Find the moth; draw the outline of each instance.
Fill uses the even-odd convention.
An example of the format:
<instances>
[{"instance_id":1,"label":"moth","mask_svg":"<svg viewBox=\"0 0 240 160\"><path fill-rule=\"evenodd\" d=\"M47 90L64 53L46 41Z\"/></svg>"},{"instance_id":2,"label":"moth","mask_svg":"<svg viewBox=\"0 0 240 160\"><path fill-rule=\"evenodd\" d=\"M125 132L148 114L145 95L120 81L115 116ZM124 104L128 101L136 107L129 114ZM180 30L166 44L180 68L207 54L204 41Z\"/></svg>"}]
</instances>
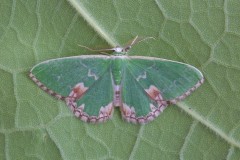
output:
<instances>
[{"instance_id":1,"label":"moth","mask_svg":"<svg viewBox=\"0 0 240 160\"><path fill-rule=\"evenodd\" d=\"M40 88L56 98L64 101L72 111L74 115L83 121L92 123L103 122L111 118L115 107L119 107L123 118L128 122L144 124L155 119L169 104L174 104L188 96L204 82L204 78L201 72L191 65L179 62L154 57L138 56L129 56L128 52L134 44L138 43L144 39L137 37L124 47L117 47L103 51L111 50L114 53L105 55L85 55L60 58L48 60L38 64L31 69L29 76Z\"/></svg>"}]
</instances>

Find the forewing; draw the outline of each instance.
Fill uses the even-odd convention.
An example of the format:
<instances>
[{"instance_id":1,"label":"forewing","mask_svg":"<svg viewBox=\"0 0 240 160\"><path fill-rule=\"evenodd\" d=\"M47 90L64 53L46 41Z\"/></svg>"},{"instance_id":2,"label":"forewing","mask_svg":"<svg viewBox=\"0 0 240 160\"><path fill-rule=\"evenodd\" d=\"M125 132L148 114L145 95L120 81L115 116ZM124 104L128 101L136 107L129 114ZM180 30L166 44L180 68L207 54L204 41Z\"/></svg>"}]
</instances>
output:
<instances>
[{"instance_id":1,"label":"forewing","mask_svg":"<svg viewBox=\"0 0 240 160\"><path fill-rule=\"evenodd\" d=\"M149 121L158 116L161 111L168 105L176 102L183 99L202 84L204 80L201 72L194 67L187 64L167 60L158 58L135 56L133 56L127 60L126 70L126 74L124 78L123 89L123 102L126 109L124 110L135 110L135 114L131 117L127 116L123 111L125 119L135 122L144 123ZM132 99L128 98L132 96Z\"/></svg>"},{"instance_id":2,"label":"forewing","mask_svg":"<svg viewBox=\"0 0 240 160\"><path fill-rule=\"evenodd\" d=\"M106 109L104 108L112 109L112 90L110 93L111 87L111 79L109 71L111 61L109 56L75 56L77 57L72 57L55 59L43 62L35 66L30 72L30 76L37 85L42 89L51 95L56 97L65 101L77 117L78 117L85 121L94 121L96 122L105 120L110 117L111 114L107 115L104 113ZM103 117L101 113L102 111L105 116ZM99 90L94 89L96 86ZM108 101L106 105L104 101ZM101 111L101 106L103 108Z\"/></svg>"}]
</instances>

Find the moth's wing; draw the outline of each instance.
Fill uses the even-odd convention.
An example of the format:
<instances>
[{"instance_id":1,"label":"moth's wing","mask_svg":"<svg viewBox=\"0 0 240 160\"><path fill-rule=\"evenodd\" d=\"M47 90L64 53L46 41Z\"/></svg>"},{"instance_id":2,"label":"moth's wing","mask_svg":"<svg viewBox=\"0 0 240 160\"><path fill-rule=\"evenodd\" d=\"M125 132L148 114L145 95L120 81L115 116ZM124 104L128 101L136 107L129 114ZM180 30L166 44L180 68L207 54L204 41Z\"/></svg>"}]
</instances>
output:
<instances>
[{"instance_id":1,"label":"moth's wing","mask_svg":"<svg viewBox=\"0 0 240 160\"><path fill-rule=\"evenodd\" d=\"M75 115L84 121L97 122L105 121L106 119L110 118L112 114L113 108L112 102L113 98L112 84L110 72L110 67L111 61L109 56L75 56L77 57L72 57L55 59L43 62L35 66L30 72L30 76L35 83L42 89L51 95L63 100L64 100L71 109Z\"/></svg>"},{"instance_id":2,"label":"moth's wing","mask_svg":"<svg viewBox=\"0 0 240 160\"><path fill-rule=\"evenodd\" d=\"M187 64L167 60L158 58L135 56L131 56L126 62L126 68L122 86L123 105L121 108L123 118L129 121L136 123L145 123L152 120L160 114L166 107L168 105L172 103L174 104L178 101L183 99L202 84L204 80L202 73L194 67Z\"/></svg>"}]
</instances>

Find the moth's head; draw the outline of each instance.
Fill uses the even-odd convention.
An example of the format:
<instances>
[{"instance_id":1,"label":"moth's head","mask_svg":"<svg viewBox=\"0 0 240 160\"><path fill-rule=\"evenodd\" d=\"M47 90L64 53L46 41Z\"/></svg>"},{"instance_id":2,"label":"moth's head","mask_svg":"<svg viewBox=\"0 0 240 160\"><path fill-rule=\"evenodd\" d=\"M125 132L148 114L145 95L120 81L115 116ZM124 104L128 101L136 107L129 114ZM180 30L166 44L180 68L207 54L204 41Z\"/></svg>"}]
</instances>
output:
<instances>
[{"instance_id":1,"label":"moth's head","mask_svg":"<svg viewBox=\"0 0 240 160\"><path fill-rule=\"evenodd\" d=\"M128 43L123 47L117 46L111 50L115 51L114 52L113 54L118 56L122 55L126 55L129 50L130 50L132 46L136 44L146 40L149 39L156 39L153 37L149 37L143 38L136 36L135 38Z\"/></svg>"},{"instance_id":2,"label":"moth's head","mask_svg":"<svg viewBox=\"0 0 240 160\"><path fill-rule=\"evenodd\" d=\"M117 45L114 49L113 47L114 55L126 55L127 53L131 48L131 46L122 47L118 46Z\"/></svg>"}]
</instances>

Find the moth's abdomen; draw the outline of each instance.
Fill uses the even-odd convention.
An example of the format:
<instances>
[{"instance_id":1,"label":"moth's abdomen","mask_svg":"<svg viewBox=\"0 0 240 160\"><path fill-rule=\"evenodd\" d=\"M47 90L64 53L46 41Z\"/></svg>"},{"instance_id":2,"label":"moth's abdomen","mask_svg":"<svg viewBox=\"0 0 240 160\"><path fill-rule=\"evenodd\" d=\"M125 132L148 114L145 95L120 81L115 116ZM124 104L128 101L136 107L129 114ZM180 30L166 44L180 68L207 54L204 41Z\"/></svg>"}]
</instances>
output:
<instances>
[{"instance_id":1,"label":"moth's abdomen","mask_svg":"<svg viewBox=\"0 0 240 160\"><path fill-rule=\"evenodd\" d=\"M114 98L113 105L117 107L121 107L122 105L122 95L121 97L122 93L121 90L122 90L120 85L114 85Z\"/></svg>"}]
</instances>

